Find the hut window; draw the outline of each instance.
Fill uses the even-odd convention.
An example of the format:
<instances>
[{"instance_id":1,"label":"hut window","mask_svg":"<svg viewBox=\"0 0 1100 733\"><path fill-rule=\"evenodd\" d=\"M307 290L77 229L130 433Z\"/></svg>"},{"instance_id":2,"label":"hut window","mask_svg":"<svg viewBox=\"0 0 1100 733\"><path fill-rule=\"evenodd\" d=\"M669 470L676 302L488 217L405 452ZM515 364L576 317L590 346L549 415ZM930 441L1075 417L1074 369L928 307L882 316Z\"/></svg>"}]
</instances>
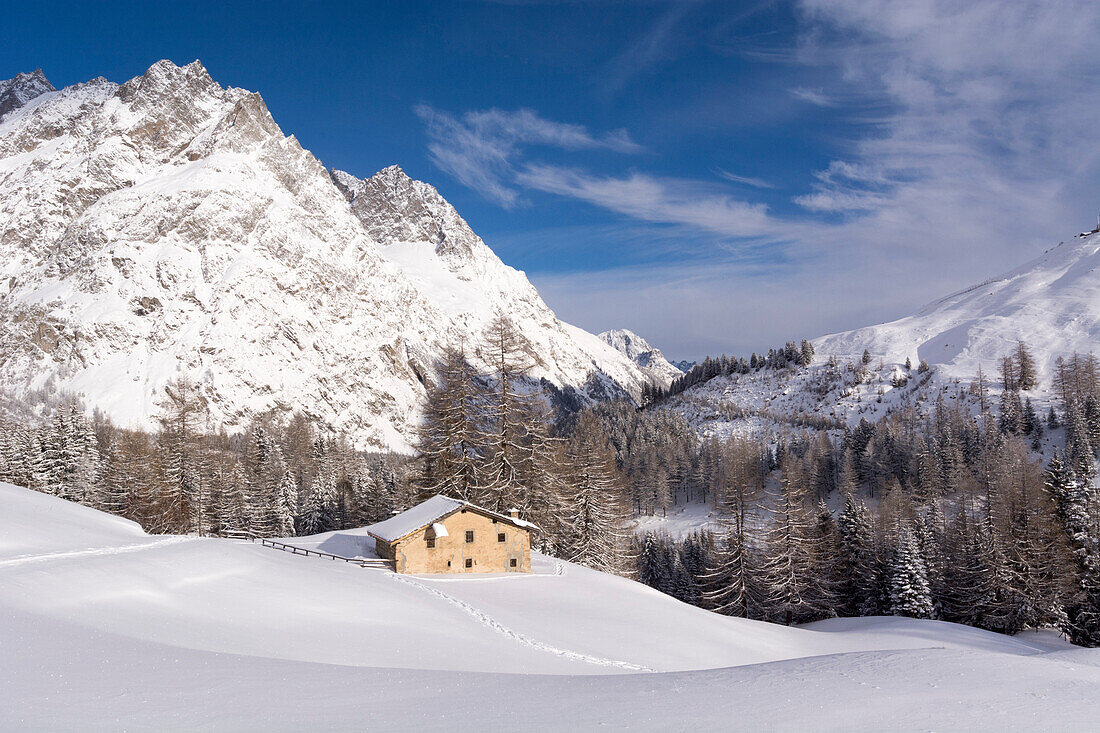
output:
<instances>
[{"instance_id":1,"label":"hut window","mask_svg":"<svg viewBox=\"0 0 1100 733\"><path fill-rule=\"evenodd\" d=\"M502 533L498 533L497 538L498 538L498 542L502 543L506 541L506 537L505 533L501 532Z\"/></svg>"},{"instance_id":2,"label":"hut window","mask_svg":"<svg viewBox=\"0 0 1100 733\"><path fill-rule=\"evenodd\" d=\"M433 537L430 537L426 538L426 544L427 548L434 548L435 546L435 538Z\"/></svg>"},{"instance_id":3,"label":"hut window","mask_svg":"<svg viewBox=\"0 0 1100 733\"><path fill-rule=\"evenodd\" d=\"M515 558L511 558L509 563L510 567L517 567L517 561Z\"/></svg>"},{"instance_id":4,"label":"hut window","mask_svg":"<svg viewBox=\"0 0 1100 733\"><path fill-rule=\"evenodd\" d=\"M466 543L474 543L474 530L467 530L465 533L465 539Z\"/></svg>"},{"instance_id":5,"label":"hut window","mask_svg":"<svg viewBox=\"0 0 1100 733\"><path fill-rule=\"evenodd\" d=\"M473 563L473 559L466 559L465 562L465 567L468 568L472 568Z\"/></svg>"}]
</instances>

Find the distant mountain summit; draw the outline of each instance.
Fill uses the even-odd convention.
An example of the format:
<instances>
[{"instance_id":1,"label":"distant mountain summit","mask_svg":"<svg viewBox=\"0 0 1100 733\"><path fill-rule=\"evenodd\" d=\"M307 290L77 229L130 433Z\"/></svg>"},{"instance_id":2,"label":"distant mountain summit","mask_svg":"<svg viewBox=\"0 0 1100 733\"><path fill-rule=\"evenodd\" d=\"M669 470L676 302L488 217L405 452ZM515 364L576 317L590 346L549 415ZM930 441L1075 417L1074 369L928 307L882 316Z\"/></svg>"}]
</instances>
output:
<instances>
[{"instance_id":1,"label":"distant mountain summit","mask_svg":"<svg viewBox=\"0 0 1100 733\"><path fill-rule=\"evenodd\" d=\"M76 392L124 425L148 425L169 379L185 374L199 382L216 425L238 430L257 412L301 410L334 429L348 432L360 446L408 450L435 359L449 346L463 346L476 366L488 369L477 348L482 327L501 311L515 322L535 365L531 377L576 390L581 401L639 394L649 377L639 366L594 336L558 320L523 274L503 264L431 185L412 180L394 165L365 180L327 168L278 127L259 94L216 84L199 61L181 67L163 60L121 86L101 78L55 91L40 71L0 83L0 102L9 106L0 123L0 373L0 387L17 396L44 389Z\"/></svg>"},{"instance_id":2,"label":"distant mountain summit","mask_svg":"<svg viewBox=\"0 0 1100 733\"><path fill-rule=\"evenodd\" d=\"M681 370L666 360L661 351L653 347L641 337L626 329L617 329L604 332L598 335L603 340L642 368L659 386L667 388L673 380L683 374Z\"/></svg>"}]
</instances>

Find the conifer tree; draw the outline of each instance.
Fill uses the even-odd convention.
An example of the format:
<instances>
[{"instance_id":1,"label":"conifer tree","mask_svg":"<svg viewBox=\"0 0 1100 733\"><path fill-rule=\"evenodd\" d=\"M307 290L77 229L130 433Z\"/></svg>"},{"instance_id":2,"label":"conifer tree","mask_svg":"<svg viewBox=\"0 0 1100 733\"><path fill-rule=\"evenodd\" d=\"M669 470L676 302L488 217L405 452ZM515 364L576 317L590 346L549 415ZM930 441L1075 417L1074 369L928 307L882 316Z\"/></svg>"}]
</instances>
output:
<instances>
[{"instance_id":1,"label":"conifer tree","mask_svg":"<svg viewBox=\"0 0 1100 733\"><path fill-rule=\"evenodd\" d=\"M841 613L850 616L872 615L878 612L876 556L874 537L869 510L863 502L857 503L849 493L838 519L840 575L842 581L839 591Z\"/></svg>"},{"instance_id":2,"label":"conifer tree","mask_svg":"<svg viewBox=\"0 0 1100 733\"><path fill-rule=\"evenodd\" d=\"M816 560L812 540L812 522L807 510L805 493L800 483L801 477L795 475L794 459L788 459L784 465L781 486L766 543L766 554L761 569L761 575L765 584L766 600L770 616L780 622L789 625L822 618L828 615L827 609L819 605L818 580L814 572Z\"/></svg>"},{"instance_id":3,"label":"conifer tree","mask_svg":"<svg viewBox=\"0 0 1100 733\"><path fill-rule=\"evenodd\" d=\"M280 537L294 536L295 530L295 517L298 512L298 488L289 469L285 469L275 496L274 513L274 520L272 530L273 536Z\"/></svg>"},{"instance_id":4,"label":"conifer tree","mask_svg":"<svg viewBox=\"0 0 1100 733\"><path fill-rule=\"evenodd\" d=\"M200 490L199 481L203 468L203 458L198 431L206 416L206 402L198 387L186 377L181 377L165 385L165 398L160 403L161 413L156 417L161 427L157 443L161 474L165 477L163 492L159 499L160 508L159 513L164 523L164 531L184 533L191 531Z\"/></svg>"},{"instance_id":5,"label":"conifer tree","mask_svg":"<svg viewBox=\"0 0 1100 733\"><path fill-rule=\"evenodd\" d=\"M815 580L813 604L823 617L833 617L839 614L841 586L843 582L839 532L836 520L824 501L819 501L811 533L812 557L813 562L812 571Z\"/></svg>"},{"instance_id":6,"label":"conifer tree","mask_svg":"<svg viewBox=\"0 0 1100 733\"><path fill-rule=\"evenodd\" d=\"M543 403L538 393L524 388L523 381L533 362L527 344L510 318L499 312L486 329L482 347L485 360L493 366L493 388L486 398L481 440L483 447L482 478L478 491L480 502L488 508L503 512L515 507L525 514L545 507L549 502L548 493L554 489L544 468L553 455L553 442L547 434Z\"/></svg>"},{"instance_id":7,"label":"conifer tree","mask_svg":"<svg viewBox=\"0 0 1100 733\"><path fill-rule=\"evenodd\" d=\"M708 608L725 615L759 619L764 617L765 592L760 583L758 559L747 541L750 533L746 528L732 524L724 534L724 538L700 577L703 589L702 598Z\"/></svg>"},{"instance_id":8,"label":"conifer tree","mask_svg":"<svg viewBox=\"0 0 1100 733\"><path fill-rule=\"evenodd\" d=\"M638 558L638 581L665 593L670 586L670 571L668 558L662 551L662 543L655 533L646 532L642 538L641 547Z\"/></svg>"},{"instance_id":9,"label":"conifer tree","mask_svg":"<svg viewBox=\"0 0 1100 733\"><path fill-rule=\"evenodd\" d=\"M478 422L485 396L476 382L474 370L461 350L448 348L436 365L437 383L428 385L425 411L418 432L418 449L421 465L418 485L424 498L438 494L474 502L481 500L477 467L481 450L481 437Z\"/></svg>"},{"instance_id":10,"label":"conifer tree","mask_svg":"<svg viewBox=\"0 0 1100 733\"><path fill-rule=\"evenodd\" d=\"M924 558L909 521L900 521L894 531L893 547L888 564L889 572L889 610L892 615L929 619L934 617L934 607Z\"/></svg>"},{"instance_id":11,"label":"conifer tree","mask_svg":"<svg viewBox=\"0 0 1100 733\"><path fill-rule=\"evenodd\" d=\"M1097 546L1096 519L1092 514L1097 503L1089 479L1078 475L1074 466L1067 463L1055 452L1047 468L1046 487L1055 502L1058 517L1064 530L1072 555L1077 582L1074 596L1067 600L1066 607L1071 637L1075 642L1091 646L1100 645L1100 558Z\"/></svg>"}]
</instances>

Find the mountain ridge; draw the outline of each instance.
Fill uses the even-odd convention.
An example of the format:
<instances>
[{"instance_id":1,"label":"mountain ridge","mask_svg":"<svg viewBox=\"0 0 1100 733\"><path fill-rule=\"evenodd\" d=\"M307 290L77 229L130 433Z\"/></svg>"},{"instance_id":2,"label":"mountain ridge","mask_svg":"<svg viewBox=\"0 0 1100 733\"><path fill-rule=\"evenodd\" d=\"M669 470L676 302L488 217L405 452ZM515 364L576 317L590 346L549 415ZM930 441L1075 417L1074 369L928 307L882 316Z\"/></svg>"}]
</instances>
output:
<instances>
[{"instance_id":1,"label":"mountain ridge","mask_svg":"<svg viewBox=\"0 0 1100 733\"><path fill-rule=\"evenodd\" d=\"M665 405L683 415L701 435L774 434L791 426L812 425L820 429L854 428L863 418L873 421L898 408L927 406L946 396L969 401L968 386L983 370L987 390L995 396L1004 389L997 373L1003 358L1015 354L1021 340L1033 358L1038 383L1025 394L1040 415L1052 407L1062 408L1062 394L1054 388L1059 358L1089 355L1100 341L1100 232L1088 232L1069 239L1016 267L938 299L900 319L819 337L812 342L816 352L812 365L791 370L760 369L741 374L723 374L694 385Z\"/></svg>"},{"instance_id":2,"label":"mountain ridge","mask_svg":"<svg viewBox=\"0 0 1100 733\"><path fill-rule=\"evenodd\" d=\"M40 67L32 72L21 72L11 79L0 82L0 119L10 112L23 106L42 94L57 91L44 75Z\"/></svg>"}]
</instances>

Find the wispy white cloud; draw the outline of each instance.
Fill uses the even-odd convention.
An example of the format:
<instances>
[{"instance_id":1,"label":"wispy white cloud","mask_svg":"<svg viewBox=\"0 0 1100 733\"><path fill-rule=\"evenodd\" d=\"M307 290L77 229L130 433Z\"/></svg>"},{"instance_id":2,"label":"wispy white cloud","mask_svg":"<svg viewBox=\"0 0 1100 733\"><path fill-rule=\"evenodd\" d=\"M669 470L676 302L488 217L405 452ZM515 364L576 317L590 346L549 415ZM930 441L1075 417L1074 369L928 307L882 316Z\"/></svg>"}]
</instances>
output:
<instances>
[{"instance_id":1,"label":"wispy white cloud","mask_svg":"<svg viewBox=\"0 0 1100 733\"><path fill-rule=\"evenodd\" d=\"M661 61L671 57L675 48L682 40L679 30L681 25L693 6L699 3L695 0L682 0L670 4L650 26L647 30L625 49L613 58L601 75L600 81L605 90L613 92L621 89L640 74L648 70Z\"/></svg>"},{"instance_id":2,"label":"wispy white cloud","mask_svg":"<svg viewBox=\"0 0 1100 733\"><path fill-rule=\"evenodd\" d=\"M836 106L836 102L820 90L806 87L795 87L790 90L790 94L796 98L816 106L823 107L831 107Z\"/></svg>"},{"instance_id":3,"label":"wispy white cloud","mask_svg":"<svg viewBox=\"0 0 1100 733\"><path fill-rule=\"evenodd\" d=\"M425 124L429 138L429 154L433 163L465 185L507 208L515 206L519 201L519 193L513 185L514 163L524 146L546 146L569 150L602 149L628 154L642 152L642 147L633 141L625 129L614 130L602 136L594 136L584 126L547 120L528 108L511 111L495 109L469 111L460 118L422 103L414 110Z\"/></svg>"},{"instance_id":4,"label":"wispy white cloud","mask_svg":"<svg viewBox=\"0 0 1100 733\"><path fill-rule=\"evenodd\" d=\"M1067 212L1056 192L1078 184L1096 185L1100 152L1100 127L1094 123L1100 103L1094 80L1100 71L1100 54L1095 53L1095 39L1100 31L1100 4L1085 0L975 0L965 3L919 0L802 0L804 32L800 56L804 63L832 73L835 94L859 94L865 102L877 105L874 123L865 135L850 141L849 157L818 173L813 193L797 200L814 211L860 212L871 216L898 217L915 210L953 240L953 221L942 216L963 201L980 203L963 221L964 232L978 213L1001 210L1000 222L1025 219L1048 227Z\"/></svg>"},{"instance_id":5,"label":"wispy white cloud","mask_svg":"<svg viewBox=\"0 0 1100 733\"><path fill-rule=\"evenodd\" d=\"M663 178L635 172L625 177L597 176L573 169L542 164L529 164L517 173L516 182L526 187L573 198L643 221L665 224L681 224L703 229L722 236L743 238L774 237L778 232L764 205L748 203L711 190L697 182Z\"/></svg>"}]
</instances>

